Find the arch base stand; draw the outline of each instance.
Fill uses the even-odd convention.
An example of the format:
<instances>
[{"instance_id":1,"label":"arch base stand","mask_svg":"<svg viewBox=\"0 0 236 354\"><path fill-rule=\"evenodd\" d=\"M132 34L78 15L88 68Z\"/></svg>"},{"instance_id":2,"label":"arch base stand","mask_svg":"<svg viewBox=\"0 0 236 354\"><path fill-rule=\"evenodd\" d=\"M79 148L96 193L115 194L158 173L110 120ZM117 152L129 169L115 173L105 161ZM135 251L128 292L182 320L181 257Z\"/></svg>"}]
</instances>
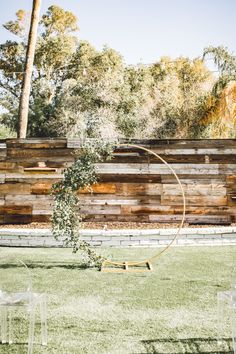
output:
<instances>
[{"instance_id":1,"label":"arch base stand","mask_svg":"<svg viewBox=\"0 0 236 354\"><path fill-rule=\"evenodd\" d=\"M133 262L125 262L113 263L109 261L105 260L102 264L101 270L102 272L113 273L117 273L136 272L143 272L152 271L153 269L152 265L150 261L138 262L137 263Z\"/></svg>"}]
</instances>

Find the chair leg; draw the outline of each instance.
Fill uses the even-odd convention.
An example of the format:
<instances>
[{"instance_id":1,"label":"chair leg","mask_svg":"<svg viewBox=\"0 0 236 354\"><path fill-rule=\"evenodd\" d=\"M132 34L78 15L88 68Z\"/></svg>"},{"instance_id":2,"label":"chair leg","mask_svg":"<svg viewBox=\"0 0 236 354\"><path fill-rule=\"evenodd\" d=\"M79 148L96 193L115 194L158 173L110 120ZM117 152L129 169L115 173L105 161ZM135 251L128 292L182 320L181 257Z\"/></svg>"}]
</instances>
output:
<instances>
[{"instance_id":1,"label":"chair leg","mask_svg":"<svg viewBox=\"0 0 236 354\"><path fill-rule=\"evenodd\" d=\"M6 307L2 307L1 312L1 341L3 344L7 343L7 309Z\"/></svg>"},{"instance_id":2,"label":"chair leg","mask_svg":"<svg viewBox=\"0 0 236 354\"><path fill-rule=\"evenodd\" d=\"M12 310L9 306L8 317L8 323L9 339L9 344L12 344L13 343L12 334L13 330L12 332Z\"/></svg>"},{"instance_id":3,"label":"chair leg","mask_svg":"<svg viewBox=\"0 0 236 354\"><path fill-rule=\"evenodd\" d=\"M41 327L41 339L42 345L47 345L47 303L46 298L44 295L40 303L40 309Z\"/></svg>"},{"instance_id":4,"label":"chair leg","mask_svg":"<svg viewBox=\"0 0 236 354\"><path fill-rule=\"evenodd\" d=\"M28 354L33 354L34 335L35 321L35 304L32 304L30 308L30 315L29 328L29 332L28 349Z\"/></svg>"},{"instance_id":5,"label":"chair leg","mask_svg":"<svg viewBox=\"0 0 236 354\"><path fill-rule=\"evenodd\" d=\"M220 352L223 348L223 331L224 325L226 318L225 319L226 302L224 298L223 294L219 293L217 295L217 337L218 351Z\"/></svg>"}]
</instances>

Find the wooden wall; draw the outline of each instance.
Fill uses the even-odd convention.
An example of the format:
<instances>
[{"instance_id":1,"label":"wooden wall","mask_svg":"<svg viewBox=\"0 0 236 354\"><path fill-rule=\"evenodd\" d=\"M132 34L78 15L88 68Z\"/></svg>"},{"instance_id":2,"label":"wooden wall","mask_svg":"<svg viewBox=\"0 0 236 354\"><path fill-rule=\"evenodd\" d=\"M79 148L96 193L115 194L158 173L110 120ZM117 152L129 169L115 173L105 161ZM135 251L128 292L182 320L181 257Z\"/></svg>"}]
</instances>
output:
<instances>
[{"instance_id":1,"label":"wooden wall","mask_svg":"<svg viewBox=\"0 0 236 354\"><path fill-rule=\"evenodd\" d=\"M111 161L98 165L100 176L100 184L93 186L93 194L85 191L80 192L82 210L88 221L128 221L151 222L175 222L180 220L182 211L182 200L179 187L169 169L155 158L138 149L124 147L116 150ZM166 159L175 170L184 186L187 202L187 211L186 220L191 224L197 223L214 224L229 224L236 221L236 139L220 140L156 140L132 141L132 143L139 144L156 152ZM73 151L80 146L79 141L74 139L9 139L0 142L0 224L17 223L42 222L50 220L53 200L50 194L51 184L62 177L63 170L73 162Z\"/></svg>"}]
</instances>

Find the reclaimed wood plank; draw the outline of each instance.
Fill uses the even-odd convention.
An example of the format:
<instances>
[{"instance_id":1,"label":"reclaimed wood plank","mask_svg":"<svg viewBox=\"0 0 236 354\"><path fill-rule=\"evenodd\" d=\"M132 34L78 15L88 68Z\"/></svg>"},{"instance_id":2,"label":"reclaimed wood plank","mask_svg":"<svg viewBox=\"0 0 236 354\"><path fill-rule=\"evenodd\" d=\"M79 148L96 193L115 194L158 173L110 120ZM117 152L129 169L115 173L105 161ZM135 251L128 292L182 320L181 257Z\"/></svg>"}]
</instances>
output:
<instances>
[{"instance_id":1,"label":"reclaimed wood plank","mask_svg":"<svg viewBox=\"0 0 236 354\"><path fill-rule=\"evenodd\" d=\"M23 157L7 157L7 160L9 160L18 164L23 167L26 166L31 165L35 165L35 163L42 162L46 162L49 167L50 162L51 163L56 164L63 165L66 167L67 163L71 165L74 161L75 160L73 155L68 154L67 156L62 156L58 155L54 156L47 156L43 157L41 156ZM27 159L27 163L26 160L22 161L23 159Z\"/></svg>"},{"instance_id":2,"label":"reclaimed wood plank","mask_svg":"<svg viewBox=\"0 0 236 354\"><path fill-rule=\"evenodd\" d=\"M80 195L80 202L78 202L82 205L134 205L138 205L155 204L160 202L160 196L142 195L125 196L119 195L109 194L89 195L83 194L85 195Z\"/></svg>"},{"instance_id":3,"label":"reclaimed wood plank","mask_svg":"<svg viewBox=\"0 0 236 354\"><path fill-rule=\"evenodd\" d=\"M48 167L27 167L29 168L24 168L24 172L32 174L52 174L57 172L57 169Z\"/></svg>"},{"instance_id":4,"label":"reclaimed wood plank","mask_svg":"<svg viewBox=\"0 0 236 354\"><path fill-rule=\"evenodd\" d=\"M223 148L235 147L236 145L236 139L132 139L132 141L131 142L121 138L120 143L127 144L131 143L137 145L141 145L147 147L153 148L155 146L164 148L175 149L179 148L184 149L189 148L193 149L198 148Z\"/></svg>"},{"instance_id":5,"label":"reclaimed wood plank","mask_svg":"<svg viewBox=\"0 0 236 354\"><path fill-rule=\"evenodd\" d=\"M220 215L212 216L199 215L197 216L190 215L186 215L186 222L190 224L205 224L224 225L228 225L232 222L231 221L229 216L224 216ZM159 215L150 215L149 218L150 222L167 223L173 223L180 222L182 218L180 215L167 216Z\"/></svg>"},{"instance_id":6,"label":"reclaimed wood plank","mask_svg":"<svg viewBox=\"0 0 236 354\"><path fill-rule=\"evenodd\" d=\"M10 170L16 170L18 169L17 164L12 162L6 161L0 161L0 170L3 170L4 172Z\"/></svg>"},{"instance_id":7,"label":"reclaimed wood plank","mask_svg":"<svg viewBox=\"0 0 236 354\"><path fill-rule=\"evenodd\" d=\"M10 158L22 158L20 159L27 158L36 158L41 157L39 158L55 157L59 156L62 157L66 157L71 156L74 151L73 149L60 149L62 148L54 149L40 149L34 148L21 149L23 148L18 149L12 148L8 148L7 151L7 157Z\"/></svg>"},{"instance_id":8,"label":"reclaimed wood plank","mask_svg":"<svg viewBox=\"0 0 236 354\"><path fill-rule=\"evenodd\" d=\"M225 184L226 182L226 176L220 175L187 175L181 174L180 176L179 174L180 181L185 184L193 185L197 185L198 183L202 185L205 184L213 183L215 184L220 183ZM176 184L176 177L175 179L174 175L162 175L161 178L161 182L164 184L172 184L172 183Z\"/></svg>"},{"instance_id":9,"label":"reclaimed wood plank","mask_svg":"<svg viewBox=\"0 0 236 354\"><path fill-rule=\"evenodd\" d=\"M36 201L36 195L28 194L8 194L4 196L4 201L5 199L6 203L13 204L18 203L18 204L22 203L26 203L28 204L32 203Z\"/></svg>"},{"instance_id":10,"label":"reclaimed wood plank","mask_svg":"<svg viewBox=\"0 0 236 354\"><path fill-rule=\"evenodd\" d=\"M106 174L162 174L166 174L170 175L171 173L170 169L166 165L162 164L150 164L150 165L139 163L141 164L128 163L124 164L118 164L106 163L102 164L96 164L99 173ZM189 164L191 163L183 165L181 164L171 164L171 166L177 174L185 174L204 175L208 174L217 175L219 174L219 164Z\"/></svg>"},{"instance_id":11,"label":"reclaimed wood plank","mask_svg":"<svg viewBox=\"0 0 236 354\"><path fill-rule=\"evenodd\" d=\"M32 213L32 206L30 205L23 205L25 204L17 205L11 204L7 204L3 206L0 206L0 214L5 214L23 215L27 214L31 215Z\"/></svg>"},{"instance_id":12,"label":"reclaimed wood plank","mask_svg":"<svg viewBox=\"0 0 236 354\"><path fill-rule=\"evenodd\" d=\"M205 154L200 155L196 154L182 154L178 155L173 153L171 154L159 153L159 156L164 159L168 163L196 163L194 164L211 163L213 164L218 163L223 164L228 163L228 164L232 163L236 163L236 155L230 154L219 154L215 155ZM151 155L132 153L132 152L124 154L113 154L114 158L113 158L108 162L113 163L128 163L132 160L133 163L155 163L160 160L155 156L150 154ZM129 157L128 154L137 154L133 157ZM155 152L158 153L158 151Z\"/></svg>"},{"instance_id":13,"label":"reclaimed wood plank","mask_svg":"<svg viewBox=\"0 0 236 354\"><path fill-rule=\"evenodd\" d=\"M153 195L160 196L162 193L162 185L159 183L147 183L143 184L139 183L117 183L116 186L116 192L117 196L122 195Z\"/></svg>"},{"instance_id":14,"label":"reclaimed wood plank","mask_svg":"<svg viewBox=\"0 0 236 354\"><path fill-rule=\"evenodd\" d=\"M199 156L193 155L167 155L163 153L164 154L159 154L166 162L171 163L205 163L205 155L197 155ZM144 164L156 163L160 161L156 156L152 155L147 155L143 154L138 156L133 157L123 156L122 155L118 156L116 155L113 159L108 162L112 163L129 163L132 159L132 163L146 163Z\"/></svg>"},{"instance_id":15,"label":"reclaimed wood plank","mask_svg":"<svg viewBox=\"0 0 236 354\"><path fill-rule=\"evenodd\" d=\"M199 184L201 183L189 185L191 184L188 184L182 183L182 185L184 192L186 196L226 196L226 189L225 184ZM182 195L181 187L177 184L164 184L162 185L163 189L163 195Z\"/></svg>"},{"instance_id":16,"label":"reclaimed wood plank","mask_svg":"<svg viewBox=\"0 0 236 354\"><path fill-rule=\"evenodd\" d=\"M92 214L101 215L99 214L111 215L109 214L115 215L119 215L121 212L121 207L118 205L114 206L98 205L93 205L89 206L89 208L85 206L83 207L81 207L80 212L87 215Z\"/></svg>"},{"instance_id":17,"label":"reclaimed wood plank","mask_svg":"<svg viewBox=\"0 0 236 354\"><path fill-rule=\"evenodd\" d=\"M226 164L235 164L236 162L236 154L232 155L233 154L218 155L219 154L215 155L210 155L209 158L209 162L211 163Z\"/></svg>"},{"instance_id":18,"label":"reclaimed wood plank","mask_svg":"<svg viewBox=\"0 0 236 354\"><path fill-rule=\"evenodd\" d=\"M31 189L31 193L35 195L48 194L52 193L51 192L52 184L52 182L44 183L46 182L37 182L33 184Z\"/></svg>"},{"instance_id":19,"label":"reclaimed wood plank","mask_svg":"<svg viewBox=\"0 0 236 354\"><path fill-rule=\"evenodd\" d=\"M36 215L32 215L31 220L31 222L44 223L49 223L51 220L51 215L44 215L40 214L42 215L34 214Z\"/></svg>"},{"instance_id":20,"label":"reclaimed wood plank","mask_svg":"<svg viewBox=\"0 0 236 354\"><path fill-rule=\"evenodd\" d=\"M222 206L227 205L227 197L225 196L187 196L186 199L186 203L187 205L206 206L214 205L218 206ZM181 196L170 196L162 195L161 198L161 205L182 205L183 200Z\"/></svg>"},{"instance_id":21,"label":"reclaimed wood plank","mask_svg":"<svg viewBox=\"0 0 236 354\"><path fill-rule=\"evenodd\" d=\"M233 210L233 208L227 205L228 206L213 206L209 205L205 206L197 206L187 205L186 208L186 212L187 214L198 215L229 215ZM158 208L157 214L182 214L183 212L183 206L166 206L160 205Z\"/></svg>"},{"instance_id":22,"label":"reclaimed wood plank","mask_svg":"<svg viewBox=\"0 0 236 354\"><path fill-rule=\"evenodd\" d=\"M17 194L22 194L20 195L26 194L30 194L31 189L31 185L26 183L20 184L22 183L6 183L4 184L0 184L0 195Z\"/></svg>"},{"instance_id":23,"label":"reclaimed wood plank","mask_svg":"<svg viewBox=\"0 0 236 354\"><path fill-rule=\"evenodd\" d=\"M47 215L51 216L53 213L53 212L52 208L44 209L36 209L34 208L32 212L32 216L35 215Z\"/></svg>"},{"instance_id":24,"label":"reclaimed wood plank","mask_svg":"<svg viewBox=\"0 0 236 354\"><path fill-rule=\"evenodd\" d=\"M0 159L1 161L5 161L5 160L7 156L7 149L1 149L0 147Z\"/></svg>"},{"instance_id":25,"label":"reclaimed wood plank","mask_svg":"<svg viewBox=\"0 0 236 354\"><path fill-rule=\"evenodd\" d=\"M158 213L159 215L160 213L159 205L141 206L123 206L122 204L121 209L121 214L139 214L143 215L147 214L149 215Z\"/></svg>"},{"instance_id":26,"label":"reclaimed wood plank","mask_svg":"<svg viewBox=\"0 0 236 354\"><path fill-rule=\"evenodd\" d=\"M107 195L99 197L94 198L94 196L90 196L86 198L80 196L80 199L79 204L82 205L133 205L137 204L137 206L140 202L140 199L136 199L129 197L118 197L113 194L112 197L113 198L107 198Z\"/></svg>"},{"instance_id":27,"label":"reclaimed wood plank","mask_svg":"<svg viewBox=\"0 0 236 354\"><path fill-rule=\"evenodd\" d=\"M112 194L116 193L116 184L112 183L98 183L88 187L90 188L80 189L78 190L78 194Z\"/></svg>"},{"instance_id":28,"label":"reclaimed wood plank","mask_svg":"<svg viewBox=\"0 0 236 354\"><path fill-rule=\"evenodd\" d=\"M92 214L88 215L85 215L83 220L85 221L104 222L114 221L127 222L149 222L148 215L109 215L105 214L103 215Z\"/></svg>"},{"instance_id":29,"label":"reclaimed wood plank","mask_svg":"<svg viewBox=\"0 0 236 354\"><path fill-rule=\"evenodd\" d=\"M31 148L38 149L45 149L66 148L67 146L67 139L62 139L52 138L48 139L42 138L44 139L36 138L30 138L32 139L26 138L28 139L6 139L6 144L7 148L11 148L18 149L16 148L25 149Z\"/></svg>"},{"instance_id":30,"label":"reclaimed wood plank","mask_svg":"<svg viewBox=\"0 0 236 354\"><path fill-rule=\"evenodd\" d=\"M138 205L121 205L121 214L146 214L153 215L151 214L160 215L182 215L183 213L183 207L156 205L151 205L147 206L143 205L136 206ZM229 208L225 208L225 209L218 207L199 207L187 206L186 208L186 212L187 214L198 215L229 215L229 211L233 211Z\"/></svg>"},{"instance_id":31,"label":"reclaimed wood plank","mask_svg":"<svg viewBox=\"0 0 236 354\"><path fill-rule=\"evenodd\" d=\"M161 183L161 179L162 179L161 175L153 174L141 174L143 175L138 174L134 176L134 174L99 174L99 182L110 182L125 183L129 182L134 183L134 182L139 183Z\"/></svg>"},{"instance_id":32,"label":"reclaimed wood plank","mask_svg":"<svg viewBox=\"0 0 236 354\"><path fill-rule=\"evenodd\" d=\"M52 179L53 180L58 180L62 179L63 175L58 173L44 173L46 172L40 173L30 173L24 172L26 173L6 173L5 176L6 181L12 182L16 181L17 182L21 181L26 182L30 180L36 182L34 181L41 180L48 180L50 183Z\"/></svg>"},{"instance_id":33,"label":"reclaimed wood plank","mask_svg":"<svg viewBox=\"0 0 236 354\"><path fill-rule=\"evenodd\" d=\"M219 164L219 174L227 175L231 175L236 174L236 164L228 163L224 163L226 164Z\"/></svg>"},{"instance_id":34,"label":"reclaimed wood plank","mask_svg":"<svg viewBox=\"0 0 236 354\"><path fill-rule=\"evenodd\" d=\"M55 161L55 157L54 160L46 159L48 160L44 159L44 164L45 162L46 167L55 168L56 168L58 173L59 173L65 169L66 168L72 165L74 158L69 161L65 161L69 159L65 158L64 158L58 161ZM41 158L40 161L38 158L38 163L35 159L30 159L24 160L20 159L16 159L17 162L15 162L13 163L17 166L17 170L13 171L15 172L19 171L23 173L25 168L28 168L37 166L39 161L40 162L42 162Z\"/></svg>"},{"instance_id":35,"label":"reclaimed wood plank","mask_svg":"<svg viewBox=\"0 0 236 354\"><path fill-rule=\"evenodd\" d=\"M3 217L3 224L28 224L32 222L32 215L28 215L26 214L22 215L16 214L5 214Z\"/></svg>"},{"instance_id":36,"label":"reclaimed wood plank","mask_svg":"<svg viewBox=\"0 0 236 354\"><path fill-rule=\"evenodd\" d=\"M226 215L222 215L208 216L204 215L196 217L195 217L191 215L187 216L186 221L191 225L198 224L202 224L221 225L229 225L231 224L231 220L230 216Z\"/></svg>"}]
</instances>

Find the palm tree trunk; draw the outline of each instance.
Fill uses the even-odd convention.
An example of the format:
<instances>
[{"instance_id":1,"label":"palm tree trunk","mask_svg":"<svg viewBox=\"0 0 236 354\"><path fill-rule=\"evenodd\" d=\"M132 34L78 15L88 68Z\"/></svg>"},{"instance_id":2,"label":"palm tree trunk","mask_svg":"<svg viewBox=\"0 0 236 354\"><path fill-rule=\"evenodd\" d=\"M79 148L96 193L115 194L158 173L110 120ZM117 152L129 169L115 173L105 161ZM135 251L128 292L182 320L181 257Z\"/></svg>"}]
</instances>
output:
<instances>
[{"instance_id":1,"label":"palm tree trunk","mask_svg":"<svg viewBox=\"0 0 236 354\"><path fill-rule=\"evenodd\" d=\"M31 21L29 34L28 39L28 44L27 48L25 66L20 99L19 110L19 121L18 138L26 138L28 119L29 102L31 85L31 80L33 67L34 57L36 45L37 35L37 31L39 19L40 5L41 0L33 0L33 5L31 17Z\"/></svg>"}]
</instances>

